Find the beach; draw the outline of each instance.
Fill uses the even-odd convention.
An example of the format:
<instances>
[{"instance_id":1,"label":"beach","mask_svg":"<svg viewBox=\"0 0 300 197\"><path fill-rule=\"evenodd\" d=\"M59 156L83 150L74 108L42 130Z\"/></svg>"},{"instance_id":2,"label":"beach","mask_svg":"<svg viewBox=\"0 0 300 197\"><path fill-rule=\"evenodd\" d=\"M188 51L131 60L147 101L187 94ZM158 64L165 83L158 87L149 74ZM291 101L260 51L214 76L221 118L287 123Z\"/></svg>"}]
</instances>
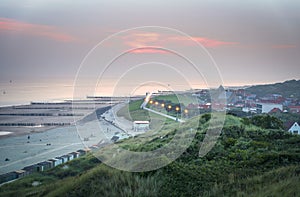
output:
<instances>
[{"instance_id":1,"label":"beach","mask_svg":"<svg viewBox=\"0 0 300 197\"><path fill-rule=\"evenodd\" d=\"M20 133L16 136L7 137L0 139L0 174L20 169L26 166L46 160L72 152L81 149L89 147L93 145L101 145L102 144L111 143L110 140L115 133L124 132L117 127L102 119L89 119L89 121L82 121L75 125L54 128L44 131L21 134Z\"/></svg>"}]
</instances>

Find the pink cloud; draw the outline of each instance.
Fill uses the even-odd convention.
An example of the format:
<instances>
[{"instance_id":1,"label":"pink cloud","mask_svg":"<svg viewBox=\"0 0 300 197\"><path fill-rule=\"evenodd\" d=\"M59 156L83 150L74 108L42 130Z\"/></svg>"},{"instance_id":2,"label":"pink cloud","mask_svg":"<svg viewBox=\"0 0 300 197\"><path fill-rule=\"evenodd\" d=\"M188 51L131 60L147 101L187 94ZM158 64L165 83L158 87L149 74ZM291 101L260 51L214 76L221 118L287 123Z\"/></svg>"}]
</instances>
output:
<instances>
[{"instance_id":1,"label":"pink cloud","mask_svg":"<svg viewBox=\"0 0 300 197\"><path fill-rule=\"evenodd\" d=\"M171 53L169 51L157 48L138 48L136 49L132 49L134 50L130 51L130 53L141 54L159 54L157 53L162 54L167 54Z\"/></svg>"},{"instance_id":2,"label":"pink cloud","mask_svg":"<svg viewBox=\"0 0 300 197\"><path fill-rule=\"evenodd\" d=\"M170 53L164 50L154 50L153 48L152 46L156 46L158 48L162 48L167 47L169 43L180 45L191 45L193 42L193 40L200 43L201 44L205 47L210 48L215 48L225 46L234 46L240 44L237 42L229 42L213 39L211 39L203 37L188 37L179 35L179 36L163 34L156 33L154 32L135 32L133 33L122 37L124 46L125 45L134 48L149 47L150 45L152 48L150 49L140 49L134 50L130 53L165 53L163 54Z\"/></svg>"},{"instance_id":3,"label":"pink cloud","mask_svg":"<svg viewBox=\"0 0 300 197\"><path fill-rule=\"evenodd\" d=\"M237 42L229 42L217 40L201 37L193 37L191 38L198 42L202 44L202 45L206 47L213 48L223 46L231 46L240 44Z\"/></svg>"},{"instance_id":4,"label":"pink cloud","mask_svg":"<svg viewBox=\"0 0 300 197\"><path fill-rule=\"evenodd\" d=\"M76 38L71 35L61 32L57 27L44 25L36 24L29 23L16 20L7 18L0 18L0 31L11 32L16 32L29 35L36 36L45 37L54 40L64 42L71 42L76 40Z\"/></svg>"},{"instance_id":5,"label":"pink cloud","mask_svg":"<svg viewBox=\"0 0 300 197\"><path fill-rule=\"evenodd\" d=\"M205 37L190 37L192 38L181 36L175 36L177 37L173 37L169 38L169 39L177 41L183 44L187 44L191 42L191 39L201 44L205 47L210 48L215 48L223 46L231 46L240 44L237 42L230 42L222 41L214 39L210 39Z\"/></svg>"},{"instance_id":6,"label":"pink cloud","mask_svg":"<svg viewBox=\"0 0 300 197\"><path fill-rule=\"evenodd\" d=\"M152 44L157 42L159 39L160 35L156 33L135 33L130 35L129 35L122 38L124 40L124 44L126 45L134 48L148 46Z\"/></svg>"}]
</instances>

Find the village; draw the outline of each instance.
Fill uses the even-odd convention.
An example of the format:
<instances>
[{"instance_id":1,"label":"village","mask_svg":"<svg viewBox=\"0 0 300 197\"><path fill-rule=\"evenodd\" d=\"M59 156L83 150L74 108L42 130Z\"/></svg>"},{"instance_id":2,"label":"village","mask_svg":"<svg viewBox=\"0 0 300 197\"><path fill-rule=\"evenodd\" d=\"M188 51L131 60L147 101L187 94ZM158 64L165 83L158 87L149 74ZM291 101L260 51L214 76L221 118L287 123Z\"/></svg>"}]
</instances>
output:
<instances>
[{"instance_id":1,"label":"village","mask_svg":"<svg viewBox=\"0 0 300 197\"><path fill-rule=\"evenodd\" d=\"M172 109L176 115L176 110L183 112L187 116L191 116L199 114L208 113L212 111L226 111L226 113L240 117L250 117L261 114L266 114L276 116L280 116L280 114L300 116L300 99L292 95L285 97L278 93L276 94L268 94L261 96L253 93L249 93L245 88L225 88L221 85L219 88L210 90L206 89L194 90L189 91L196 102L192 103L182 103L178 104L165 100L160 100L154 99L149 101L150 105L162 107L163 106L168 113L172 113ZM300 128L298 122L288 120L290 121L282 121L286 130L295 134L300 134ZM154 95L169 95L173 92L162 91ZM176 94L186 94L186 92L179 92Z\"/></svg>"}]
</instances>

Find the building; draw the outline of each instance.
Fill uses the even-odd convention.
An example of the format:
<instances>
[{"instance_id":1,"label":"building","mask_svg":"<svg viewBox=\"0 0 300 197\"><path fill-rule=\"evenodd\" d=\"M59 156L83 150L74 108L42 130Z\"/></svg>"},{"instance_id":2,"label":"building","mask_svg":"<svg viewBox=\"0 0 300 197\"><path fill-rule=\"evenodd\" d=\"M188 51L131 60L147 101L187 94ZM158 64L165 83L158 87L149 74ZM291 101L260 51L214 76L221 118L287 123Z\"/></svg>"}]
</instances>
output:
<instances>
[{"instance_id":1,"label":"building","mask_svg":"<svg viewBox=\"0 0 300 197\"><path fill-rule=\"evenodd\" d=\"M79 152L73 152L69 153L69 154L73 155L73 159L80 157L79 156Z\"/></svg>"},{"instance_id":2,"label":"building","mask_svg":"<svg viewBox=\"0 0 300 197\"><path fill-rule=\"evenodd\" d=\"M281 110L281 111L283 110L283 106L282 104L272 103L266 103L260 102L262 103L257 103L256 108L257 106L257 113L268 113L274 109L275 108L277 108Z\"/></svg>"},{"instance_id":3,"label":"building","mask_svg":"<svg viewBox=\"0 0 300 197\"><path fill-rule=\"evenodd\" d=\"M24 170L30 173L33 173L38 171L38 165L36 164L32 164L34 165L27 166L22 169L23 170Z\"/></svg>"},{"instance_id":4,"label":"building","mask_svg":"<svg viewBox=\"0 0 300 197\"><path fill-rule=\"evenodd\" d=\"M133 123L133 127L134 131L145 131L149 130L149 121L134 121Z\"/></svg>"},{"instance_id":5,"label":"building","mask_svg":"<svg viewBox=\"0 0 300 197\"><path fill-rule=\"evenodd\" d=\"M90 150L88 149L78 149L80 150L75 151L79 153L79 157L87 154Z\"/></svg>"},{"instance_id":6,"label":"building","mask_svg":"<svg viewBox=\"0 0 300 197\"><path fill-rule=\"evenodd\" d=\"M28 175L30 173L24 170L16 170L15 173L17 174L17 178L21 178Z\"/></svg>"},{"instance_id":7,"label":"building","mask_svg":"<svg viewBox=\"0 0 300 197\"><path fill-rule=\"evenodd\" d=\"M300 113L300 106L290 106L288 107L290 112L293 113Z\"/></svg>"},{"instance_id":8,"label":"building","mask_svg":"<svg viewBox=\"0 0 300 197\"><path fill-rule=\"evenodd\" d=\"M298 123L296 121L290 128L288 131L293 134L299 134L300 136L300 127Z\"/></svg>"},{"instance_id":9,"label":"building","mask_svg":"<svg viewBox=\"0 0 300 197\"><path fill-rule=\"evenodd\" d=\"M283 111L278 108L274 108L268 113L270 114L279 113L283 113L281 112Z\"/></svg>"},{"instance_id":10,"label":"building","mask_svg":"<svg viewBox=\"0 0 300 197\"><path fill-rule=\"evenodd\" d=\"M37 164L38 166L38 171L44 171L51 168L52 167L52 163L48 161L43 161L45 162L41 162Z\"/></svg>"},{"instance_id":11,"label":"building","mask_svg":"<svg viewBox=\"0 0 300 197\"><path fill-rule=\"evenodd\" d=\"M58 165L59 165L64 163L64 159L63 158L59 156L60 157L55 157L56 161L57 159Z\"/></svg>"},{"instance_id":12,"label":"building","mask_svg":"<svg viewBox=\"0 0 300 197\"><path fill-rule=\"evenodd\" d=\"M4 174L0 175L0 183L2 183L6 182L11 181L18 178L18 176L16 172L11 172Z\"/></svg>"},{"instance_id":13,"label":"building","mask_svg":"<svg viewBox=\"0 0 300 197\"><path fill-rule=\"evenodd\" d=\"M48 161L52 162L52 166L55 167L60 164L62 163L60 163L61 161L57 159L49 159Z\"/></svg>"},{"instance_id":14,"label":"building","mask_svg":"<svg viewBox=\"0 0 300 197\"><path fill-rule=\"evenodd\" d=\"M68 161L70 161L74 159L74 155L70 153L66 155L68 156Z\"/></svg>"},{"instance_id":15,"label":"building","mask_svg":"<svg viewBox=\"0 0 300 197\"><path fill-rule=\"evenodd\" d=\"M63 161L63 163L65 163L69 161L69 157L66 155L65 155L61 156L61 157Z\"/></svg>"}]
</instances>

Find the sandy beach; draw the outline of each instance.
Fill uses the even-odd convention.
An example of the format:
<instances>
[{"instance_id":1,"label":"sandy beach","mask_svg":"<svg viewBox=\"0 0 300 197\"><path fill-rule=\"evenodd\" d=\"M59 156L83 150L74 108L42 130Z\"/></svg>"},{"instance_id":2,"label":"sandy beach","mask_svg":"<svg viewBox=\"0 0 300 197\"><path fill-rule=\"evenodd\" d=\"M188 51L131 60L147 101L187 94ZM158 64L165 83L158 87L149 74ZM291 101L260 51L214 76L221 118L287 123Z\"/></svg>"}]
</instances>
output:
<instances>
[{"instance_id":1,"label":"sandy beach","mask_svg":"<svg viewBox=\"0 0 300 197\"><path fill-rule=\"evenodd\" d=\"M110 140L115 133L123 132L122 130L102 119L96 120L90 117L87 121L82 121L77 125L53 128L51 129L37 131L32 133L21 132L14 133L15 136L7 136L10 135L9 131L3 131L3 136L0 140L0 174L1 174L15 170L21 169L26 166L65 154L84 148L101 143L101 144L110 143Z\"/></svg>"}]
</instances>

